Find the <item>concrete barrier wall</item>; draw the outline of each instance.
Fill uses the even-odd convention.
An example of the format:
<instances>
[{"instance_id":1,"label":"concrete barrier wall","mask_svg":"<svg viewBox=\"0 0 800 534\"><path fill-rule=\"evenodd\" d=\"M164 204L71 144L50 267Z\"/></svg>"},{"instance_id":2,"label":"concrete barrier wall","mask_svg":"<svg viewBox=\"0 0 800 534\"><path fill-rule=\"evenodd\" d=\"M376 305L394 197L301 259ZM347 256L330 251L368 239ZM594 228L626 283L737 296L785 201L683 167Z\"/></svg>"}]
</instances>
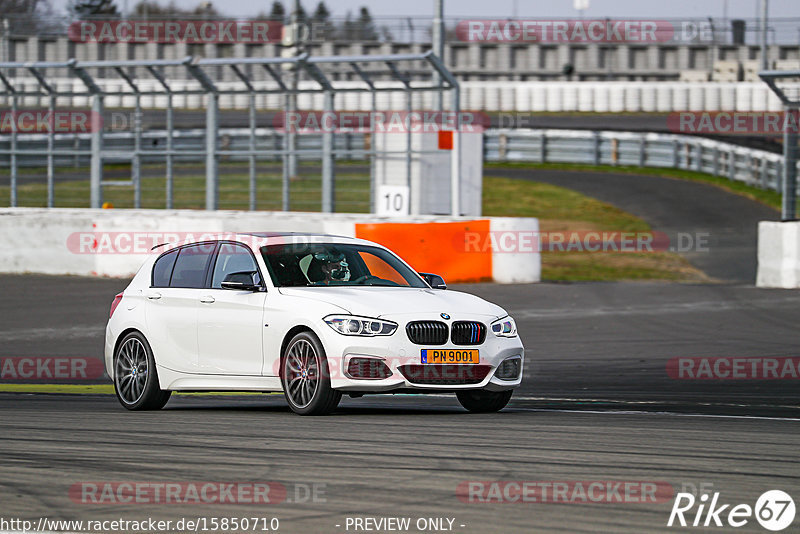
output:
<instances>
[{"instance_id":1,"label":"concrete barrier wall","mask_svg":"<svg viewBox=\"0 0 800 534\"><path fill-rule=\"evenodd\" d=\"M191 236L199 240L218 233L283 231L332 234L365 238L378 242L397 252L417 270L440 274L449 282L492 280L501 283L539 282L541 272L540 254L530 246L531 236L538 232L538 220L530 218L463 218L420 216L398 220L370 215L305 213L172 210L105 210L71 209L7 208L0 210L0 233L4 246L0 252L0 272L123 277L133 276L154 245Z\"/></svg>"},{"instance_id":2,"label":"concrete barrier wall","mask_svg":"<svg viewBox=\"0 0 800 534\"><path fill-rule=\"evenodd\" d=\"M763 221L759 223L758 248L758 268L756 285L760 287L775 288L800 288L800 222L781 222Z\"/></svg>"}]
</instances>

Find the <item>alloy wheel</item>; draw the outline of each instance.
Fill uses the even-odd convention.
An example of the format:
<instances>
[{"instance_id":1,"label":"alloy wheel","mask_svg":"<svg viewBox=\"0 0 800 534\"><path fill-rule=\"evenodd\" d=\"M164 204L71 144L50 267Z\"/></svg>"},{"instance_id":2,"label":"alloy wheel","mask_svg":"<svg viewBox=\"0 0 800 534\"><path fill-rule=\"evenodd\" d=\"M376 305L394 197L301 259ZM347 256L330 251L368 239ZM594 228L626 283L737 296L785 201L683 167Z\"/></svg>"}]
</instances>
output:
<instances>
[{"instance_id":1,"label":"alloy wheel","mask_svg":"<svg viewBox=\"0 0 800 534\"><path fill-rule=\"evenodd\" d=\"M148 369L148 361L146 349L138 338L132 337L125 341L118 353L115 372L115 378L118 392L122 401L128 404L135 404L143 395L147 381Z\"/></svg>"},{"instance_id":2,"label":"alloy wheel","mask_svg":"<svg viewBox=\"0 0 800 534\"><path fill-rule=\"evenodd\" d=\"M304 339L300 339L292 345L287 354L285 361L286 393L290 400L299 408L305 408L312 402L316 394L320 381L318 356L315 349L311 343Z\"/></svg>"}]
</instances>

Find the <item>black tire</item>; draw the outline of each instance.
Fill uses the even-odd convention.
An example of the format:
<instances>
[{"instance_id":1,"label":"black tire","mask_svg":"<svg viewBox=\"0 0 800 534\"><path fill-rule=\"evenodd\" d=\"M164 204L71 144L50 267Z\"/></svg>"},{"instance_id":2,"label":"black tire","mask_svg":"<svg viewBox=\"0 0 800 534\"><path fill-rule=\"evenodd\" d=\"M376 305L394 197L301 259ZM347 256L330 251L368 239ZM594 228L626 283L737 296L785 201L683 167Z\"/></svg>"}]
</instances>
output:
<instances>
[{"instance_id":1,"label":"black tire","mask_svg":"<svg viewBox=\"0 0 800 534\"><path fill-rule=\"evenodd\" d=\"M170 398L171 391L165 391L160 389L158 377L152 350L144 335L137 331L128 334L119 342L114 357L114 380L115 392L121 405L130 411L158 410L164 407Z\"/></svg>"},{"instance_id":2,"label":"black tire","mask_svg":"<svg viewBox=\"0 0 800 534\"><path fill-rule=\"evenodd\" d=\"M300 415L309 415L316 416L329 414L337 407L341 399L341 392L332 389L325 352L319 339L312 332L301 332L292 338L288 344L281 360L281 378L285 396L291 410Z\"/></svg>"},{"instance_id":3,"label":"black tire","mask_svg":"<svg viewBox=\"0 0 800 534\"><path fill-rule=\"evenodd\" d=\"M461 405L470 412L475 413L493 413L498 412L504 408L510 400L513 394L513 390L509 390L497 392L482 390L468 390L456 392L457 398Z\"/></svg>"}]
</instances>

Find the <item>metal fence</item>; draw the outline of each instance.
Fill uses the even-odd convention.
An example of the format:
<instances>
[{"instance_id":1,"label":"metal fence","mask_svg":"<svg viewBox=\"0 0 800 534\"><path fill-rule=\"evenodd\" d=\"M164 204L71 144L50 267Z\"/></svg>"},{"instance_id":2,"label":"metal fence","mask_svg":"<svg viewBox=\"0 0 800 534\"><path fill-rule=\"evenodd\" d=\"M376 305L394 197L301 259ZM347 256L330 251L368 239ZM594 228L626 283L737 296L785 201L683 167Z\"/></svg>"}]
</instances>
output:
<instances>
[{"instance_id":1,"label":"metal fence","mask_svg":"<svg viewBox=\"0 0 800 534\"><path fill-rule=\"evenodd\" d=\"M488 162L576 163L581 164L684 169L726 178L766 190L781 191L784 161L781 155L708 139L683 135L603 131L492 129L484 133L484 159ZM340 133L333 136L333 157L339 162L349 161L361 164L343 172L337 178L341 186L335 186L344 196L341 207L351 211L369 211L371 195L368 164L370 160L370 134ZM284 152L285 134L274 129L263 128L255 130L256 150L263 165L258 170L260 189L277 199L291 194L277 177ZM244 165L250 161L251 130L247 128L220 129L219 134L226 148L222 184L230 192L237 182L224 176L249 171ZM54 136L54 165L66 173L70 167L87 168L91 162L91 134ZM175 130L172 136L173 161L175 165L205 163L206 130ZM22 168L42 167L41 154L47 149L48 135L30 134L17 137L18 165ZM136 137L130 132L106 133L104 143L108 163L130 161L130 154L136 150ZM141 156L141 165L164 163L168 133L160 130L145 132L139 142L151 148ZM298 135L297 153L301 162L317 162L325 140L321 134ZM9 138L0 137L0 169L9 165ZM317 199L322 185L319 181L306 180L300 187ZM296 199L291 203L294 209L316 209L308 200ZM287 208L277 202L262 202L260 208L281 209ZM249 206L222 203L226 207L245 208ZM166 191L160 190L158 198L164 198ZM205 193L201 186L197 194ZM276 179L270 181L270 172ZM243 179L238 186L245 187Z\"/></svg>"},{"instance_id":2,"label":"metal fence","mask_svg":"<svg viewBox=\"0 0 800 534\"><path fill-rule=\"evenodd\" d=\"M47 168L48 206L55 206L55 172L57 158L88 159L90 168L90 206L97 209L103 204L103 186L131 185L134 195L134 207L141 207L143 161L162 160L165 166L167 208L173 207L173 167L177 159L204 161L206 209L219 209L219 164L222 159L245 158L249 163L249 207L256 210L258 161L278 157L282 160L282 209L289 210L291 180L296 173L298 157L316 155L321 167L321 207L323 212L335 211L334 159L338 156L333 130L321 134L321 148L302 150L296 146L296 133L286 133L280 146L259 146L256 115L256 97L272 94L284 95L284 111L297 110L296 97L302 93L320 96L324 113L333 113L336 93L372 93L372 111L376 110L378 94L393 92L403 94L408 112L412 109L413 95L420 92L438 93L440 103L444 105L443 91L448 90L458 132L460 116L460 88L458 82L432 52L421 54L313 57L306 54L285 58L194 58L189 56L180 60L79 61L72 59L66 62L0 63L0 95L11 101L10 112L14 117L27 98L46 99L52 116L59 98L67 97L91 100L91 117L101 123L107 91L96 79L101 72L113 72L133 95L133 131L128 143L114 144L115 138L107 133L102 124L93 124L87 148L82 145L80 136L72 136L72 147L63 147L64 139L58 138L51 127L44 148L20 148L20 135L16 127L11 129L6 147L0 150L0 157L8 157L11 207L17 204L20 159L43 158ZM206 110L202 146L176 145L173 124L174 98L176 94L198 97L199 108ZM219 126L220 98L246 98L249 117L246 142L221 144L222 138ZM142 126L142 97L164 98L167 129L159 148L147 144ZM460 146L457 133L453 138L451 181L451 210L459 214ZM104 164L126 160L131 166L130 181L104 181ZM164 73L165 69L184 69L199 86L178 88ZM410 186L412 146L411 131L409 127L405 146L399 151L382 151L381 156L405 156L407 180ZM399 66L414 64L427 70L430 76L427 83L413 83ZM208 71L221 69L233 71L237 83L223 86L209 78ZM361 85L338 86L332 81L341 70L356 73ZM79 78L83 86L63 89L47 81L68 75ZM248 74L255 69L266 71L273 80L273 85L257 85ZM8 74L24 71L36 78L37 86L20 85ZM387 76L400 83L400 87L388 87L374 83L374 78ZM378 154L374 147L361 146L361 157L375 158ZM300 72L315 83L313 87L299 85ZM143 76L158 83L145 87L140 80Z\"/></svg>"}]
</instances>

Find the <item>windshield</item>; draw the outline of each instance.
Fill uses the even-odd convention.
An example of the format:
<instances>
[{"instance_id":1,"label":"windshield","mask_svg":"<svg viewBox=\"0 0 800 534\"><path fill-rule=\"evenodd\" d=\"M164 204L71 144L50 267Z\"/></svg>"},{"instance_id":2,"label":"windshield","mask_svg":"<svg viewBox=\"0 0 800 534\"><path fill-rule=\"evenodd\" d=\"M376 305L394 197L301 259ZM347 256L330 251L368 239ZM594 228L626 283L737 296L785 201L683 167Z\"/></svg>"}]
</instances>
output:
<instances>
[{"instance_id":1,"label":"windshield","mask_svg":"<svg viewBox=\"0 0 800 534\"><path fill-rule=\"evenodd\" d=\"M333 244L329 243L309 244L288 244L264 246L260 249L275 287L344 286L389 286L423 288L428 287L414 271L409 268L394 255L383 249L376 247L352 244Z\"/></svg>"}]
</instances>

